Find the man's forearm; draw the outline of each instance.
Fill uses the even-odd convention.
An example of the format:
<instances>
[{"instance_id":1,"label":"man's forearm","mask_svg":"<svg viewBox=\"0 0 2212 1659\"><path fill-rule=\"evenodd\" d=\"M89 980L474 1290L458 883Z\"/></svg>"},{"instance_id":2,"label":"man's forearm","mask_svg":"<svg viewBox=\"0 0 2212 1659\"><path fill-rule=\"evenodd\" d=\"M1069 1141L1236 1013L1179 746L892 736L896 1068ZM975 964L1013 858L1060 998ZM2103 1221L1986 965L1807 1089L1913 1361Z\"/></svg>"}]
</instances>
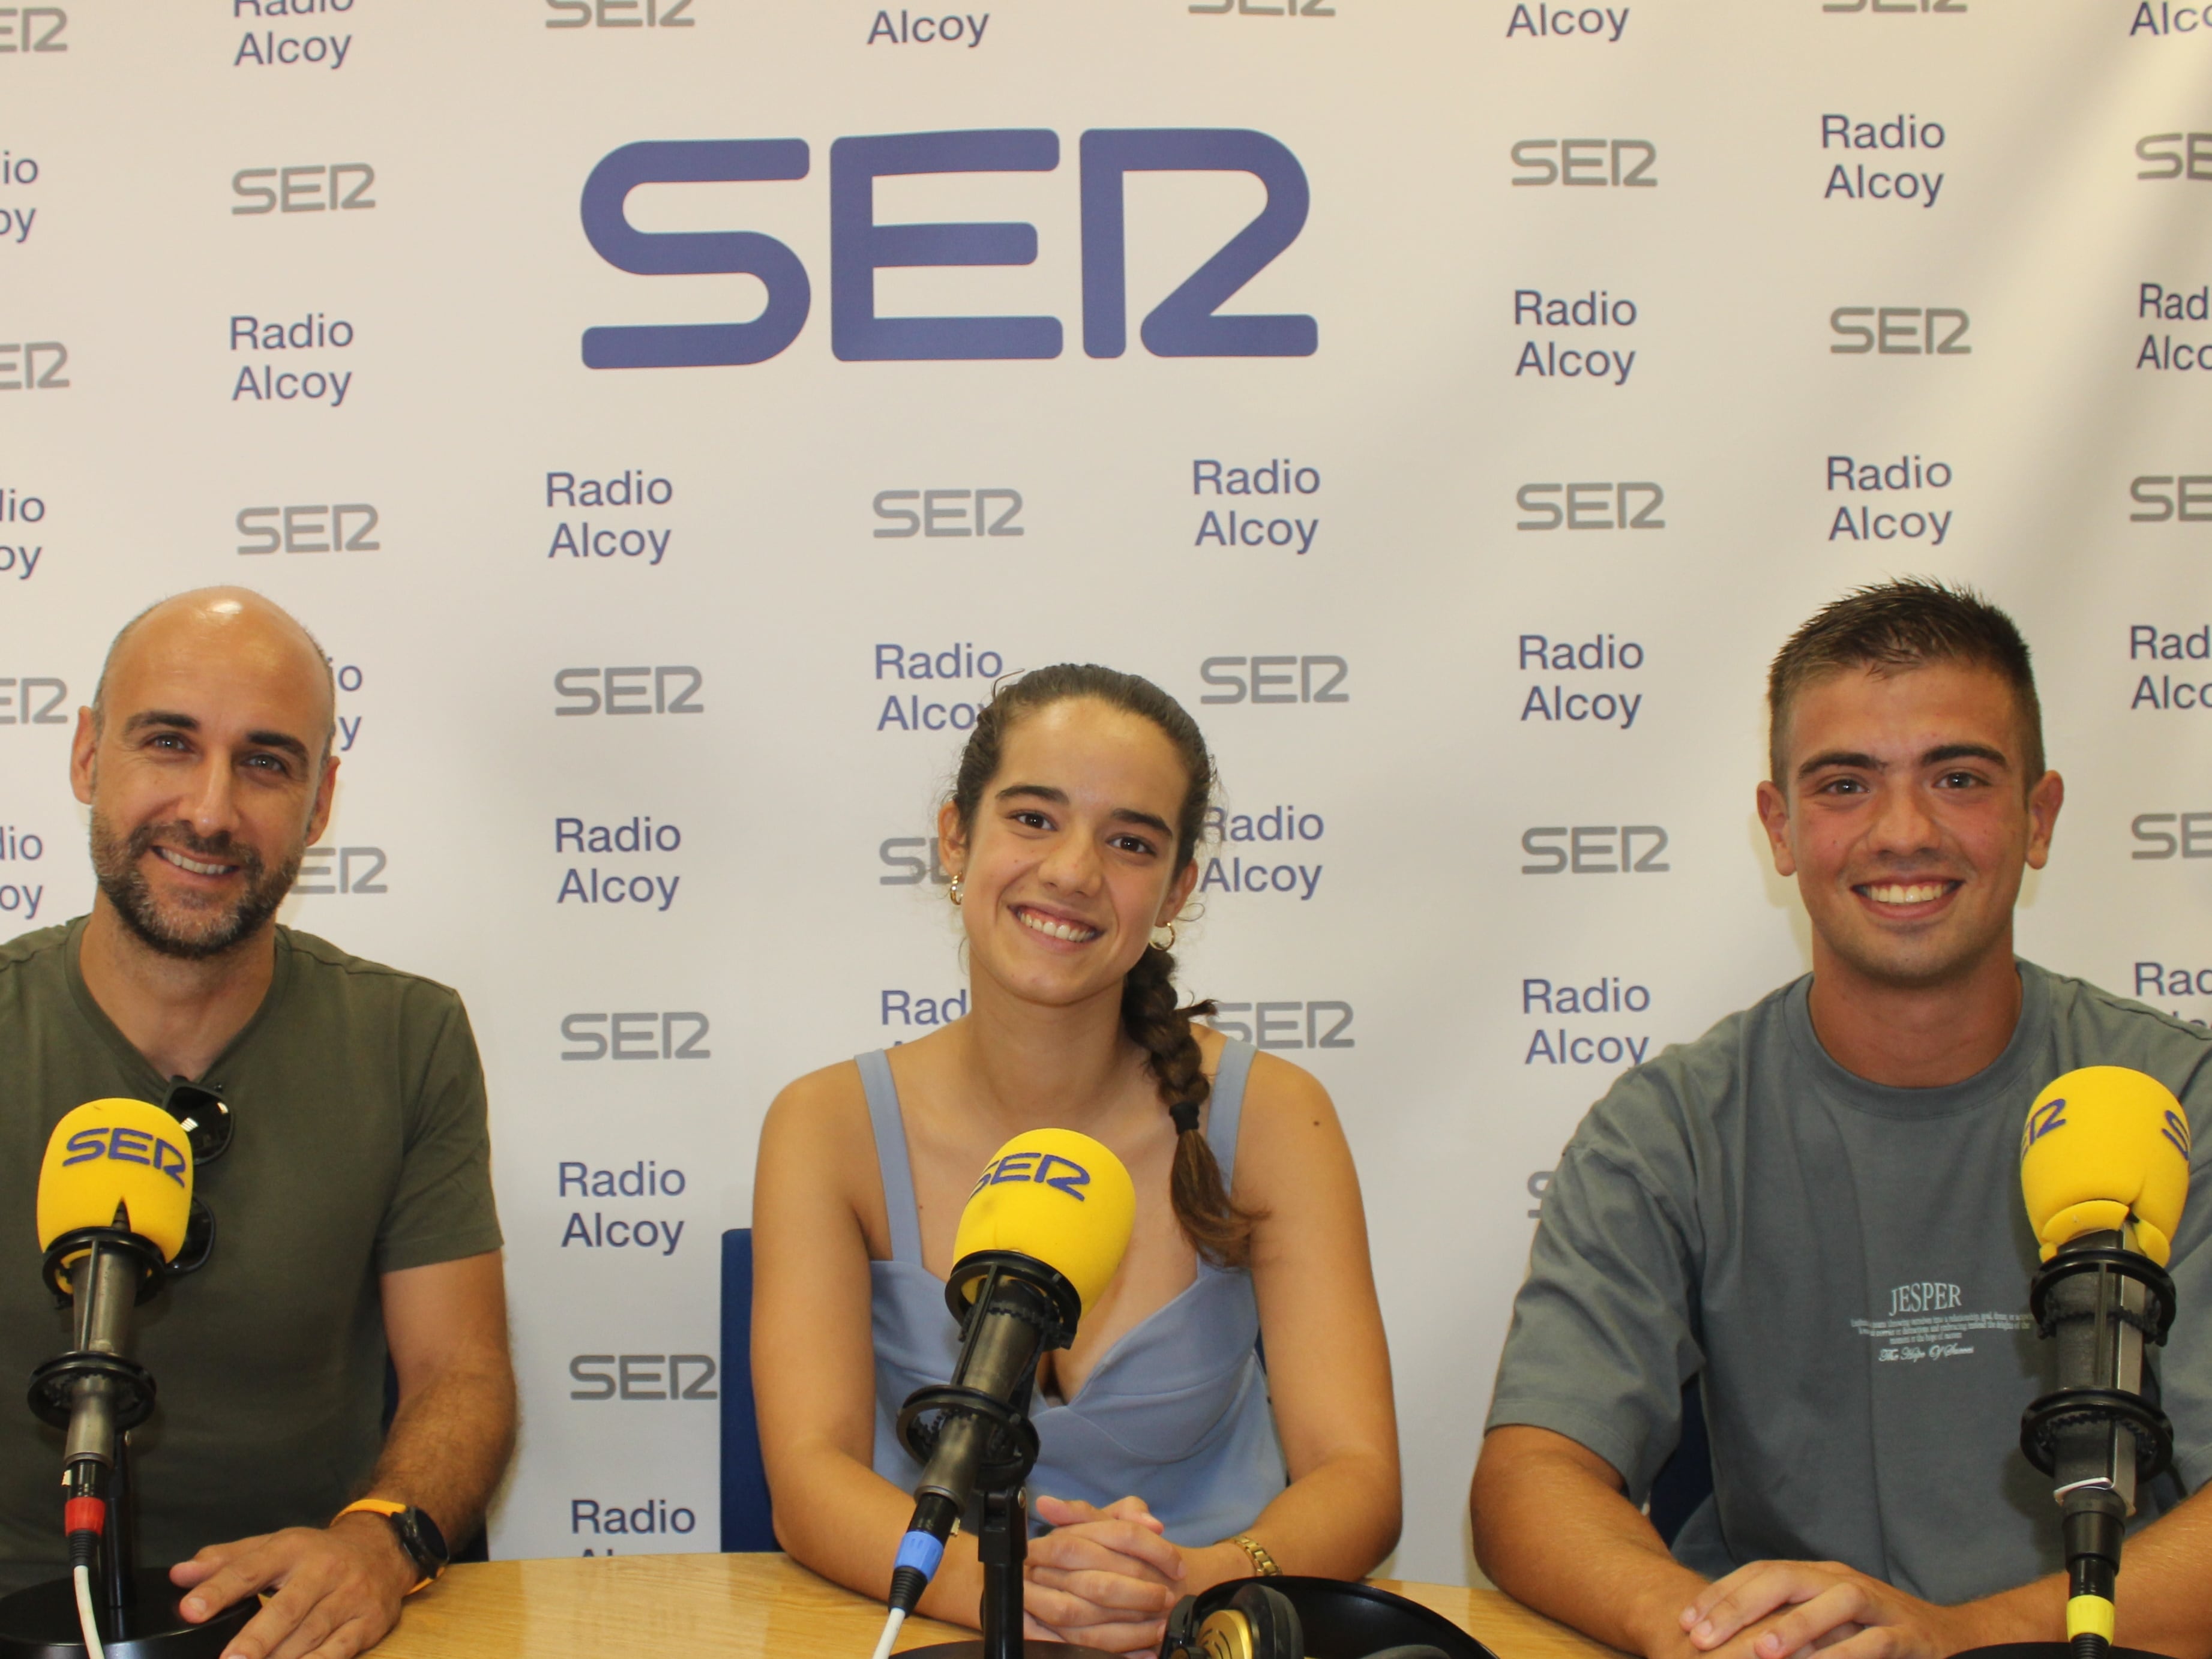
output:
<instances>
[{"instance_id":1,"label":"man's forearm","mask_svg":"<svg viewBox=\"0 0 2212 1659\"><path fill-rule=\"evenodd\" d=\"M428 1512L456 1547L475 1532L513 1451L516 1418L513 1370L503 1352L468 1364L450 1365L414 1394L403 1397L372 1480L372 1492L410 1502Z\"/></svg>"},{"instance_id":2,"label":"man's forearm","mask_svg":"<svg viewBox=\"0 0 2212 1659\"><path fill-rule=\"evenodd\" d=\"M1610 1483L1614 1477L1591 1453L1544 1430L1508 1427L1494 1431L1486 1442L1471 1492L1475 1553L1486 1574L1516 1600L1613 1646L1656 1658L1690 1652L1678 1617L1706 1583L1699 1575L1674 1561L1647 1518Z\"/></svg>"}]
</instances>

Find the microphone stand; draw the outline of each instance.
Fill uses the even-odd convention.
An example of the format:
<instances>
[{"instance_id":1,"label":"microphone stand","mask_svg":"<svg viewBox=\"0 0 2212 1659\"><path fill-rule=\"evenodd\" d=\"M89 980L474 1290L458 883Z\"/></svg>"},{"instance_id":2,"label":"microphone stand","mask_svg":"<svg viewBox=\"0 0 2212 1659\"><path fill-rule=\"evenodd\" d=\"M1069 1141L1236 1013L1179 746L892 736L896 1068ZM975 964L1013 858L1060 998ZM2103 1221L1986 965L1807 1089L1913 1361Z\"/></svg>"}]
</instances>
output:
<instances>
[{"instance_id":1,"label":"microphone stand","mask_svg":"<svg viewBox=\"0 0 2212 1659\"><path fill-rule=\"evenodd\" d=\"M94 1461L107 1463L106 1511L91 1582L101 1645L111 1659L216 1659L258 1609L252 1596L195 1625L179 1610L183 1595L162 1569L138 1569L130 1432L151 1415L156 1392L151 1373L120 1352L123 1322L108 1302L127 1297L139 1305L160 1293L168 1273L157 1249L140 1236L112 1225L76 1230L57 1237L46 1255L44 1277L60 1306L72 1300L61 1276L64 1262L76 1256L76 1345L35 1370L28 1395L30 1409L44 1421L70 1435L79 1397L96 1401L112 1450ZM64 1576L0 1599L0 1659L88 1659L71 1578ZM73 1434L68 1451L89 1456L99 1449L79 1446Z\"/></svg>"},{"instance_id":2,"label":"microphone stand","mask_svg":"<svg viewBox=\"0 0 2212 1659\"><path fill-rule=\"evenodd\" d=\"M1062 1642L1024 1638L1024 1577L1028 1517L1022 1492L1041 1449L1028 1414L1036 1376L1034 1362L1006 1402L957 1384L926 1387L908 1397L899 1419L899 1431L918 1459L927 1463L939 1433L955 1413L984 1419L992 1428L963 1524L973 1522L984 1579L979 1609L980 1638L940 1643L904 1650L899 1659L1098 1659L1095 1651ZM1046 1350L1066 1345L1081 1306L1073 1286L1051 1268L1013 1252L975 1252L959 1263L947 1288L947 1304L964 1322L963 1356L1002 1277L1031 1285L1057 1317L1040 1316ZM981 1280L971 1303L966 1287Z\"/></svg>"},{"instance_id":3,"label":"microphone stand","mask_svg":"<svg viewBox=\"0 0 2212 1659\"><path fill-rule=\"evenodd\" d=\"M2154 1479L2172 1465L2174 1431L2165 1413L2142 1395L2144 1347L2165 1344L2177 1301L2172 1277L2130 1243L2131 1231L2087 1232L2065 1244L2038 1268L2031 1285L2030 1310L2041 1337L2059 1343L2061 1386L2031 1402L2022 1415L2020 1446L2032 1466L2055 1480L2066 1553L2070 1626L2076 1603L2100 1607L2110 1624L2125 1528L2139 1484ZM2069 1641L1993 1644L1968 1650L1955 1659L2161 1659L2139 1650L2115 1646L2106 1635L2086 1629Z\"/></svg>"}]
</instances>

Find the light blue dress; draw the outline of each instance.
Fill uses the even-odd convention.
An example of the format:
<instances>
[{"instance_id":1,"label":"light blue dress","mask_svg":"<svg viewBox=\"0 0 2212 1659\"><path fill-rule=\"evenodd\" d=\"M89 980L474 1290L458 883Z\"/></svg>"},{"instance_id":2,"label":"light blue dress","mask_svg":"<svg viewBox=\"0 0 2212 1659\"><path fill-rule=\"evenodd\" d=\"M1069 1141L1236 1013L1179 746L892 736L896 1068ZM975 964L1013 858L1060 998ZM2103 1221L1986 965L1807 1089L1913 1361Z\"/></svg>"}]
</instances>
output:
<instances>
[{"instance_id":1,"label":"light blue dress","mask_svg":"<svg viewBox=\"0 0 2212 1659\"><path fill-rule=\"evenodd\" d=\"M1073 1400L1039 1407L1031 1416L1042 1447L1028 1491L1103 1506L1131 1493L1144 1498L1175 1543L1200 1547L1243 1532L1287 1482L1258 1351L1259 1313L1249 1274L1218 1269L1200 1257L1193 1285L1120 1338L1094 1367ZM869 1104L893 1245L892 1260L871 1262L877 1406L872 1468L896 1485L909 1490L921 1472L896 1434L897 1413L912 1390L949 1379L957 1355L958 1330L945 1304L945 1283L923 1267L919 1220L900 1105L884 1051L857 1056ZM1247 1043L1226 1042L1211 1097L1206 1132L1226 1185L1232 1173L1244 1088L1255 1050Z\"/></svg>"}]
</instances>

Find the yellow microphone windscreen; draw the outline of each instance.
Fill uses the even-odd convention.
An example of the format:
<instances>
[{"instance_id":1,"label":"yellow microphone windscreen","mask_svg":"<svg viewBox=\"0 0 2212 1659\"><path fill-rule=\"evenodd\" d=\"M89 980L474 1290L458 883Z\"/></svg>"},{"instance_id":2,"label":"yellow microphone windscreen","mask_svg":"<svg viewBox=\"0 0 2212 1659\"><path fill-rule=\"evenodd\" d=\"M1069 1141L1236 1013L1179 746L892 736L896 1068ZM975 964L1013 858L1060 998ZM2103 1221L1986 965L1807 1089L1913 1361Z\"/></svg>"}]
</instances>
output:
<instances>
[{"instance_id":1,"label":"yellow microphone windscreen","mask_svg":"<svg viewBox=\"0 0 2212 1659\"><path fill-rule=\"evenodd\" d=\"M2057 1079L2038 1096L2027 1115L2021 1139L2021 1182L2028 1215L2046 1261L2062 1244L2087 1231L2117 1231L2132 1216L2140 1249L2161 1267L2166 1264L2189 1188L2191 1136L2185 1113L2176 1097L2157 1079L2129 1067L2099 1066L2076 1069Z\"/></svg>"},{"instance_id":2,"label":"yellow microphone windscreen","mask_svg":"<svg viewBox=\"0 0 2212 1659\"><path fill-rule=\"evenodd\" d=\"M1016 1250L1053 1267L1076 1287L1085 1311L1111 1281L1126 1251L1133 1225L1135 1197L1133 1183L1122 1163L1105 1146L1078 1132L1048 1127L1025 1133L1006 1142L987 1165L963 1212L955 1248L956 1261L980 1250Z\"/></svg>"},{"instance_id":3,"label":"yellow microphone windscreen","mask_svg":"<svg viewBox=\"0 0 2212 1659\"><path fill-rule=\"evenodd\" d=\"M194 1170L185 1132L174 1118L156 1106L135 1099L109 1098L82 1104L64 1116L51 1136L42 1164L37 1193L36 1219L42 1249L64 1233L88 1227L122 1224L156 1245L165 1261L173 1260L182 1244L188 1223ZM126 1213L118 1224L118 1206Z\"/></svg>"}]
</instances>

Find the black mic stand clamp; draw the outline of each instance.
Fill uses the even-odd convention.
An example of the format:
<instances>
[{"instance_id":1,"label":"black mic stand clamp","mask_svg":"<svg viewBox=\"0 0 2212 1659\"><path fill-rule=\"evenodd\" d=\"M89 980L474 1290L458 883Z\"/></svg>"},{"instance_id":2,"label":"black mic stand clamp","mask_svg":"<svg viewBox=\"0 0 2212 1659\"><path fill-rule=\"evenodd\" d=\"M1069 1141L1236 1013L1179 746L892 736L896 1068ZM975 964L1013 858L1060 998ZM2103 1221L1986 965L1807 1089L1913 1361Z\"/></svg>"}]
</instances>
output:
<instances>
[{"instance_id":1,"label":"black mic stand clamp","mask_svg":"<svg viewBox=\"0 0 2212 1659\"><path fill-rule=\"evenodd\" d=\"M1071 1644L1024 1639L1024 1571L1029 1522L1022 1490L1041 1449L1029 1415L1035 1381L1035 1358L1007 1400L961 1384L984 1332L986 1310L1011 1311L1039 1333L1036 1357L1070 1346L1081 1310L1080 1295L1064 1276L1041 1261L1017 1251L975 1251L961 1259L947 1285L946 1303L963 1330L952 1383L925 1387L908 1397L898 1419L897 1431L916 1460L927 1467L946 1426L955 1420L981 1419L990 1430L962 1527L975 1534L984 1580L979 1610L981 1639L939 1644L908 1650L899 1659L1097 1659L1096 1654Z\"/></svg>"},{"instance_id":2,"label":"black mic stand clamp","mask_svg":"<svg viewBox=\"0 0 2212 1659\"><path fill-rule=\"evenodd\" d=\"M2172 1464L2173 1431L2164 1412L2142 1395L2144 1347L2165 1343L2175 1311L2175 1290L2169 1274L2126 1243L2122 1231L2088 1232L2067 1243L2038 1269L2031 1285L2030 1311L2043 1338L2057 1342L2059 1375L2072 1381L2036 1399L2023 1413L2020 1446L2032 1465L2052 1479L2062 1516L2069 1586L2069 1643L2014 1643L1973 1650L1961 1659L2106 1659L2112 1655L2154 1659L2112 1644L2112 1609L2124 1530L2140 1483L2154 1479Z\"/></svg>"},{"instance_id":3,"label":"black mic stand clamp","mask_svg":"<svg viewBox=\"0 0 2212 1659\"><path fill-rule=\"evenodd\" d=\"M111 1327L123 1297L142 1305L163 1289L169 1272L151 1242L121 1227L76 1229L56 1238L45 1255L43 1275L59 1307L77 1304L75 1346L34 1370L27 1399L33 1414L65 1434L64 1487L70 1497L100 1496L105 1513L90 1579L103 1648L112 1659L216 1659L258 1608L251 1596L197 1625L185 1620L178 1607L183 1595L162 1570L137 1568L130 1434L153 1413L156 1391L152 1374L96 1334ZM72 1578L63 1577L0 1599L0 1659L87 1659ZM81 1400L94 1407L80 1420L76 1408ZM63 1269L74 1260L66 1285Z\"/></svg>"}]
</instances>

